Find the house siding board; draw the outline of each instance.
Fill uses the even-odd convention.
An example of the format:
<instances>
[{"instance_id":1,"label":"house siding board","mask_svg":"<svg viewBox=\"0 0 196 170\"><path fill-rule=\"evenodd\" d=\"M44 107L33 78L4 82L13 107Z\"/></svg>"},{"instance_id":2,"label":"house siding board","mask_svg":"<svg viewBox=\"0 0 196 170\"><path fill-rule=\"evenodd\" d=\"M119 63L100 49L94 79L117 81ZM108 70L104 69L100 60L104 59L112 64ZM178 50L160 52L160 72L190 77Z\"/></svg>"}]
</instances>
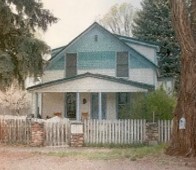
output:
<instances>
[{"instance_id":1,"label":"house siding board","mask_svg":"<svg viewBox=\"0 0 196 170\"><path fill-rule=\"evenodd\" d=\"M78 55L78 69L82 70L97 69L115 69L115 52L113 51L97 51L95 52L79 52Z\"/></svg>"},{"instance_id":2,"label":"house siding board","mask_svg":"<svg viewBox=\"0 0 196 170\"><path fill-rule=\"evenodd\" d=\"M133 81L134 81L147 84L151 85L155 85L154 74L154 70L150 69L151 68L147 69L146 68L142 69L141 68L139 69L132 69L128 70L130 71L129 75L130 75L129 79Z\"/></svg>"},{"instance_id":3,"label":"house siding board","mask_svg":"<svg viewBox=\"0 0 196 170\"><path fill-rule=\"evenodd\" d=\"M116 82L112 82L108 80L100 79L102 78L84 77L86 78L77 79L63 83L54 84L53 86L44 87L36 90L34 91L41 92L118 92L122 91L126 92L130 92L147 91L147 89L141 87L130 86L132 85Z\"/></svg>"},{"instance_id":4,"label":"house siding board","mask_svg":"<svg viewBox=\"0 0 196 170\"><path fill-rule=\"evenodd\" d=\"M64 93L43 93L42 98L42 118L46 118L46 116L48 116L53 117L55 112L59 112L63 114L62 115L64 114Z\"/></svg>"},{"instance_id":5,"label":"house siding board","mask_svg":"<svg viewBox=\"0 0 196 170\"><path fill-rule=\"evenodd\" d=\"M152 62L156 64L157 64L157 60L155 54L156 56L156 50L153 48L148 47L140 45L129 43L127 44L137 51L143 55Z\"/></svg>"},{"instance_id":6,"label":"house siding board","mask_svg":"<svg viewBox=\"0 0 196 170\"><path fill-rule=\"evenodd\" d=\"M149 68L153 69L152 65L146 62L143 58L136 56L131 55L129 58L129 67L134 69L135 68L139 68L137 69L144 68Z\"/></svg>"},{"instance_id":7,"label":"house siding board","mask_svg":"<svg viewBox=\"0 0 196 170\"><path fill-rule=\"evenodd\" d=\"M89 31L87 32L79 39L71 44L68 48L67 46L66 52L83 52L102 51L128 51L129 48L115 38L115 37L99 27L94 27ZM94 37L96 34L98 37L98 41L96 41L95 42Z\"/></svg>"},{"instance_id":8,"label":"house siding board","mask_svg":"<svg viewBox=\"0 0 196 170\"><path fill-rule=\"evenodd\" d=\"M58 54L60 52L62 51L60 50L64 50L62 49L66 47L64 46L62 47L60 47L52 50L52 58Z\"/></svg>"},{"instance_id":9,"label":"house siding board","mask_svg":"<svg viewBox=\"0 0 196 170\"><path fill-rule=\"evenodd\" d=\"M42 76L42 82L44 83L60 79L64 78L64 70L47 70L47 72L46 70Z\"/></svg>"},{"instance_id":10,"label":"house siding board","mask_svg":"<svg viewBox=\"0 0 196 170\"><path fill-rule=\"evenodd\" d=\"M82 116L82 113L88 113L88 118L90 118L90 113L91 111L90 107L91 109L91 102L90 95L91 97L90 93L80 93L80 111ZM83 103L83 99L86 99L86 103Z\"/></svg>"},{"instance_id":11,"label":"house siding board","mask_svg":"<svg viewBox=\"0 0 196 170\"><path fill-rule=\"evenodd\" d=\"M157 82L157 88L163 88L168 94L172 94L174 90L175 82L173 78L160 78L162 79L158 79Z\"/></svg>"},{"instance_id":12,"label":"house siding board","mask_svg":"<svg viewBox=\"0 0 196 170\"><path fill-rule=\"evenodd\" d=\"M116 118L116 113L117 115L116 110L116 93L107 93L107 100L106 98L107 102L106 100L107 105L106 106L107 108L106 119L111 120L115 120Z\"/></svg>"},{"instance_id":13,"label":"house siding board","mask_svg":"<svg viewBox=\"0 0 196 170\"><path fill-rule=\"evenodd\" d=\"M58 55L60 57L57 59L59 60L55 59L51 62L49 64L46 68L45 70L47 71L48 70L63 70L64 68L65 61L64 60L64 53L62 52Z\"/></svg>"},{"instance_id":14,"label":"house siding board","mask_svg":"<svg viewBox=\"0 0 196 170\"><path fill-rule=\"evenodd\" d=\"M86 70L80 69L82 70L78 70L78 74L83 74L87 72L89 72L93 74L98 74L111 76L115 77L116 76L116 72L115 69L84 69Z\"/></svg>"}]
</instances>

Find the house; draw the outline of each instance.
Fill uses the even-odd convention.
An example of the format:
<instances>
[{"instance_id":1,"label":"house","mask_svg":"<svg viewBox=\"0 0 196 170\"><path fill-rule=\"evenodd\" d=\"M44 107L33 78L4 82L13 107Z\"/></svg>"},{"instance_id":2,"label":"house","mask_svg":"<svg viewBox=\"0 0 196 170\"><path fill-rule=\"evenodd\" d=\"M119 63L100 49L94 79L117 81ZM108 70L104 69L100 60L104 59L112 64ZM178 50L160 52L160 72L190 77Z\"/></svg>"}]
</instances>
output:
<instances>
[{"instance_id":1,"label":"house","mask_svg":"<svg viewBox=\"0 0 196 170\"><path fill-rule=\"evenodd\" d=\"M157 88L158 84L157 79L157 71L158 67L157 63L157 52L159 52L159 48L156 44L148 43L132 38L113 34L95 22L67 45L52 50L52 56L44 71L41 83L30 87L27 90L32 93L33 99L32 107L34 115L41 114L44 119L47 116L51 116L56 112L60 113L64 116L71 119L80 120L83 118L96 119L117 119L122 108L134 99L134 94L138 92L142 93L146 93Z\"/></svg>"},{"instance_id":2,"label":"house","mask_svg":"<svg viewBox=\"0 0 196 170\"><path fill-rule=\"evenodd\" d=\"M170 76L171 77L158 77L157 82L158 82L157 86L162 88L166 91L168 95L173 95L175 92L175 78Z\"/></svg>"}]
</instances>

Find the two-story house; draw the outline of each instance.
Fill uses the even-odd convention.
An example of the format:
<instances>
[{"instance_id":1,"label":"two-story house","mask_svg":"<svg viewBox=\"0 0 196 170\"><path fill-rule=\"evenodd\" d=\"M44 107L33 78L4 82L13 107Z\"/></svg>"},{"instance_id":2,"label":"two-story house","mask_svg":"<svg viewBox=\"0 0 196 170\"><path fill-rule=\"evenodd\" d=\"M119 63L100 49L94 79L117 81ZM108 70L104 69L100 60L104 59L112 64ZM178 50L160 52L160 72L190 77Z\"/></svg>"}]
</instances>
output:
<instances>
[{"instance_id":1,"label":"two-story house","mask_svg":"<svg viewBox=\"0 0 196 170\"><path fill-rule=\"evenodd\" d=\"M52 116L54 112L59 112L67 118L79 120L83 117L91 119L115 119L119 117L119 111L122 107L134 99L134 93L138 92L145 93L153 90L157 88L157 52L159 51L159 47L154 44L144 42L133 38L117 35L111 33L97 23L93 23L93 24L68 44L68 45L52 50L52 55L42 77L42 83L28 88L28 91L33 94L33 112L35 115L39 112L44 119L47 116Z\"/></svg>"}]
</instances>

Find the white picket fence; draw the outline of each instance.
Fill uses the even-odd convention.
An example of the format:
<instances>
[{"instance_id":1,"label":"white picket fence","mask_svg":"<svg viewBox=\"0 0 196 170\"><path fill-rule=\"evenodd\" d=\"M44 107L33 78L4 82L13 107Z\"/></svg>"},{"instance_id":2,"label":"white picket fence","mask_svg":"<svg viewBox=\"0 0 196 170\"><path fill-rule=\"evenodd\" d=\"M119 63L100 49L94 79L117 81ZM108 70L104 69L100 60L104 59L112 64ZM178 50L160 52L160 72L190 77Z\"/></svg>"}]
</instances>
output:
<instances>
[{"instance_id":1,"label":"white picket fence","mask_svg":"<svg viewBox=\"0 0 196 170\"><path fill-rule=\"evenodd\" d=\"M172 120L159 120L158 122L158 126L159 142L162 143L166 143L170 141L172 130Z\"/></svg>"},{"instance_id":2,"label":"white picket fence","mask_svg":"<svg viewBox=\"0 0 196 170\"><path fill-rule=\"evenodd\" d=\"M70 141L70 121L67 119L63 119L60 121L50 121L35 119L29 120L24 117L10 116L0 116L0 143L21 144L31 144L31 131L32 121L36 121L44 123L45 139L45 143L44 141L45 146L65 146L69 145ZM146 134L146 120L84 120L84 144L125 144L144 143ZM158 123L158 133L159 137L158 142L162 143L166 143L170 140L172 124L172 120L159 120Z\"/></svg>"},{"instance_id":3,"label":"white picket fence","mask_svg":"<svg viewBox=\"0 0 196 170\"><path fill-rule=\"evenodd\" d=\"M139 143L143 143L145 135L145 120L85 120L84 123L84 139L86 144L128 144Z\"/></svg>"},{"instance_id":4,"label":"white picket fence","mask_svg":"<svg viewBox=\"0 0 196 170\"><path fill-rule=\"evenodd\" d=\"M44 125L45 131L45 145L48 146L60 146L60 147L64 146L68 146L70 139L70 123L68 119L66 121L66 119L58 122L46 121Z\"/></svg>"}]
</instances>

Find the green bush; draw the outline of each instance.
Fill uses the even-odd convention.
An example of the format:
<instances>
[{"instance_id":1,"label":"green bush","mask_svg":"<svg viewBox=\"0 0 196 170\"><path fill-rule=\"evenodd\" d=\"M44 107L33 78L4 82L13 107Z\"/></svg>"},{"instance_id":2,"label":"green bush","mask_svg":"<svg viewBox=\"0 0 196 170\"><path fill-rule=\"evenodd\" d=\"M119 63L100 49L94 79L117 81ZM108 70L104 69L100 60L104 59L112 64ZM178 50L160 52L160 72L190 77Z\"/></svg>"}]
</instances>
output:
<instances>
[{"instance_id":1,"label":"green bush","mask_svg":"<svg viewBox=\"0 0 196 170\"><path fill-rule=\"evenodd\" d=\"M153 112L155 116L155 120L162 119L167 119L165 120L172 119L172 113L176 104L176 99L172 96L167 95L167 93L161 88L148 95L145 101L146 105L146 110L147 118L148 120L152 120L152 114Z\"/></svg>"},{"instance_id":2,"label":"green bush","mask_svg":"<svg viewBox=\"0 0 196 170\"><path fill-rule=\"evenodd\" d=\"M162 88L161 88L157 90L149 93L139 93L131 94L131 99L130 104L129 104L122 108L119 114L121 119L145 119L148 121L153 121L153 115L155 121L159 119L164 119L169 120L167 119L172 119L172 113L176 103L176 100L174 96L171 96L166 93Z\"/></svg>"}]
</instances>

